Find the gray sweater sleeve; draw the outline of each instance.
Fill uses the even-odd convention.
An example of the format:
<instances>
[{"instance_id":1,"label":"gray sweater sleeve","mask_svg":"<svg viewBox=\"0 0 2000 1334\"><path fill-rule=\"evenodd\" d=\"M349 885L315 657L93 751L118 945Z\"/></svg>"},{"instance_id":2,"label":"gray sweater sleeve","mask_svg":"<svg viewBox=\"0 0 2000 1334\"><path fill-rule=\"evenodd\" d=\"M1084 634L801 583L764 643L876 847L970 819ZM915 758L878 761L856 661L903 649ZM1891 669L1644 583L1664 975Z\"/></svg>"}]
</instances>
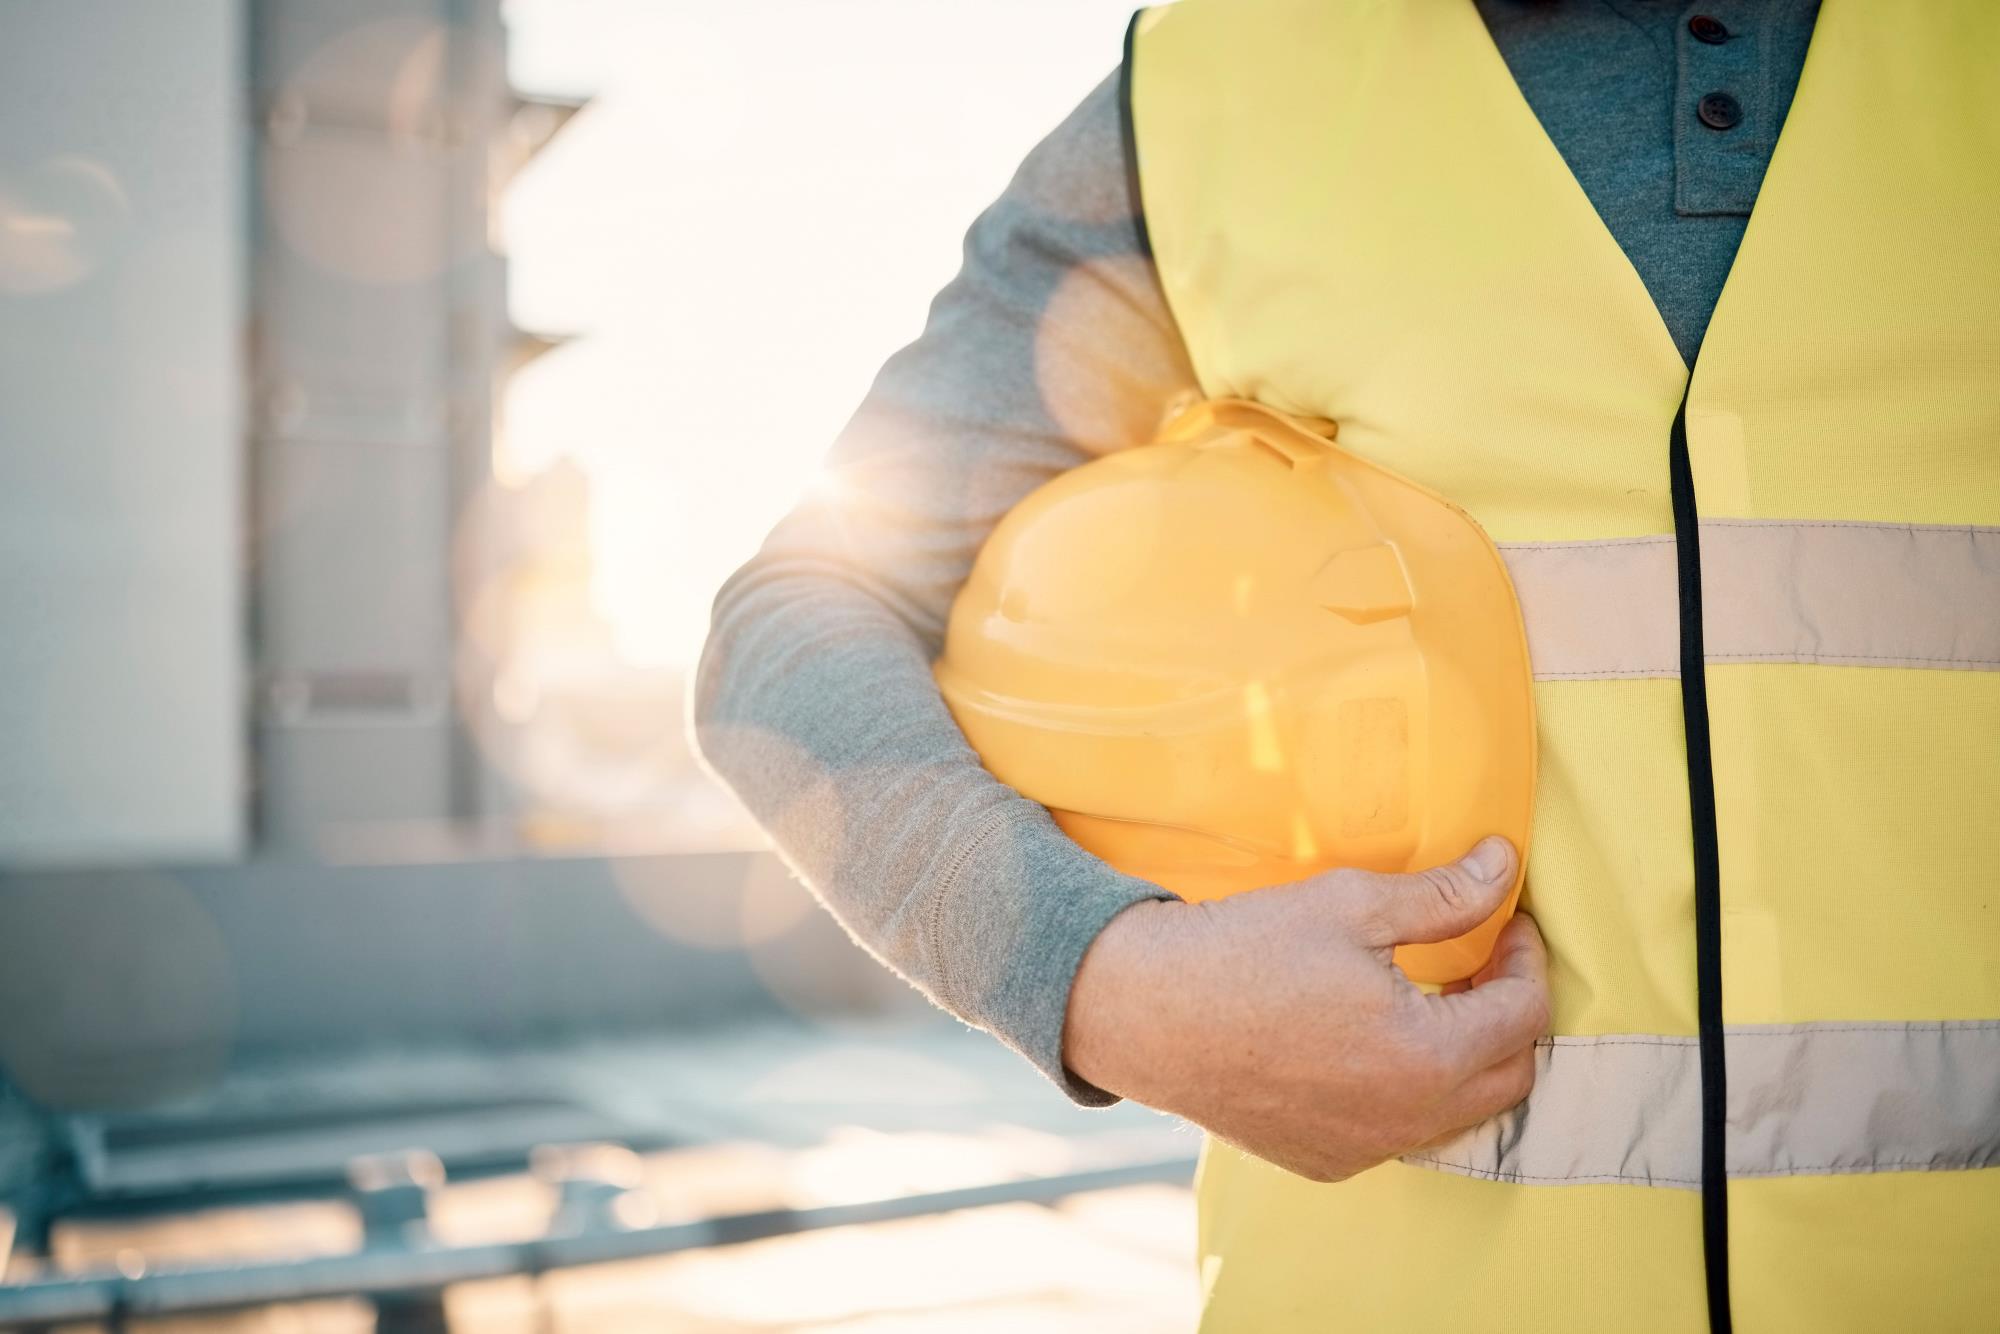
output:
<instances>
[{"instance_id":1,"label":"gray sweater sleeve","mask_svg":"<svg viewBox=\"0 0 2000 1334\"><path fill-rule=\"evenodd\" d=\"M1043 809L986 774L946 710L930 674L951 602L991 528L1022 496L1057 473L1117 447L1143 442L1192 375L1142 243L1128 187L1115 77L1097 88L1027 159L1005 193L969 230L961 272L936 298L921 337L890 360L829 456L825 477L720 591L693 695L695 731L705 759L767 829L782 854L858 941L946 1009L1015 1047L1080 1103L1113 1101L1062 1068L1061 1033L1072 978L1087 947L1110 917L1140 899L1172 897L1158 887L1115 871L1066 839Z\"/></svg>"}]
</instances>

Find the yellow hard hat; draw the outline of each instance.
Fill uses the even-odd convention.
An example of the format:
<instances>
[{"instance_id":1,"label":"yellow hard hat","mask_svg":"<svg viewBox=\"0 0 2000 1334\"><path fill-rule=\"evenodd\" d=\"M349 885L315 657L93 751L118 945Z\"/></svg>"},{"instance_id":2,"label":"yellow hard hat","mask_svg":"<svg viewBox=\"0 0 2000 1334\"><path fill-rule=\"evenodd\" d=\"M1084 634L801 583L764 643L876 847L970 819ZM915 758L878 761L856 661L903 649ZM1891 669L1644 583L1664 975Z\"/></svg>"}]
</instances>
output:
<instances>
[{"instance_id":1,"label":"yellow hard hat","mask_svg":"<svg viewBox=\"0 0 2000 1334\"><path fill-rule=\"evenodd\" d=\"M1340 865L1401 872L1449 862L1485 835L1504 834L1526 855L1536 768L1531 673L1519 607L1501 557L1476 521L1446 500L1333 444L1331 424L1291 418L1249 401L1201 401L1172 419L1156 443L1108 455L1058 477L1024 499L993 531L952 610L936 677L952 713L992 774L1048 808L1071 838L1112 865L1196 900L1287 882ZM1416 981L1451 982L1483 966L1519 892L1519 875L1504 907L1474 931L1447 943L1402 947L1396 962Z\"/></svg>"}]
</instances>

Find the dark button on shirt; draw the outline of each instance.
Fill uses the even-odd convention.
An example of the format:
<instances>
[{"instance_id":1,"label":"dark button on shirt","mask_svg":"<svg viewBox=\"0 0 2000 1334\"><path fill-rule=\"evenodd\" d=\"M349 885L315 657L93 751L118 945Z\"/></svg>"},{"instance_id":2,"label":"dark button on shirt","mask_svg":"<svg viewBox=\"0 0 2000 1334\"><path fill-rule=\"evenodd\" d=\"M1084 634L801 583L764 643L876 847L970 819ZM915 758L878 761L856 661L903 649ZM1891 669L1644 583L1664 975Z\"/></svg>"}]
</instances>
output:
<instances>
[{"instance_id":1,"label":"dark button on shirt","mask_svg":"<svg viewBox=\"0 0 2000 1334\"><path fill-rule=\"evenodd\" d=\"M1742 107L1735 97L1726 92L1716 91L1703 96L1697 106L1697 114L1703 124L1714 130L1727 130L1738 124L1742 118Z\"/></svg>"},{"instance_id":2,"label":"dark button on shirt","mask_svg":"<svg viewBox=\"0 0 2000 1334\"><path fill-rule=\"evenodd\" d=\"M1728 40L1730 33L1727 27L1719 20L1708 14L1697 14L1688 21L1688 30L1699 41L1709 44L1720 44Z\"/></svg>"}]
</instances>

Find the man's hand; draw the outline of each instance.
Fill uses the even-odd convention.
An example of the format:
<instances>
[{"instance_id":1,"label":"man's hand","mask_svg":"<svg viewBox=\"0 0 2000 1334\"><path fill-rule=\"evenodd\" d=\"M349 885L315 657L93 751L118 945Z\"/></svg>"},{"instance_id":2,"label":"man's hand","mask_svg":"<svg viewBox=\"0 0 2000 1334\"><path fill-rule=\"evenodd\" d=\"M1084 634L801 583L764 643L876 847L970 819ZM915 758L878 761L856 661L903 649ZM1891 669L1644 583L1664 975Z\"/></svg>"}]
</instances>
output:
<instances>
[{"instance_id":1,"label":"man's hand","mask_svg":"<svg viewBox=\"0 0 2000 1334\"><path fill-rule=\"evenodd\" d=\"M1445 996L1422 993L1390 961L1394 945L1443 941L1471 929L1499 907L1512 880L1516 853L1506 841L1494 837L1451 865L1407 876L1340 870L1294 884L1202 903L1145 902L1119 913L1087 952L1072 989L1064 1035L1065 1062L1075 1074L1105 1089L1186 1118L1243 1149L1315 1181L1337 1181L1497 1113L1525 1098L1534 1081L1532 1043L1549 1025L1545 950L1532 919L1517 915L1501 933L1492 960L1470 983Z\"/></svg>"}]
</instances>

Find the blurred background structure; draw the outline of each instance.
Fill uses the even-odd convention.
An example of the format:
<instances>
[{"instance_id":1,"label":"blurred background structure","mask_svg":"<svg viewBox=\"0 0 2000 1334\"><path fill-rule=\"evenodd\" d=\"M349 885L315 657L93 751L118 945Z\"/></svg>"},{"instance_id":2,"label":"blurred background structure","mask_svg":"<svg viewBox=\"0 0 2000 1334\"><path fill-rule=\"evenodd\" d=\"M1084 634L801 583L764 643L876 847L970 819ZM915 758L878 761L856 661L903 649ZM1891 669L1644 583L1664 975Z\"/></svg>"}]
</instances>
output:
<instances>
[{"instance_id":1,"label":"blurred background structure","mask_svg":"<svg viewBox=\"0 0 2000 1334\"><path fill-rule=\"evenodd\" d=\"M914 334L969 222L1031 145L1115 63L1126 5L1081 0L0 0L0 1109L0 1329L71 1317L140 1329L1180 1329L1192 1308L1189 1136L1135 1108L1084 1116L990 1042L938 1017L846 941L694 765L680 699L713 589L796 495L883 357Z\"/></svg>"}]
</instances>

